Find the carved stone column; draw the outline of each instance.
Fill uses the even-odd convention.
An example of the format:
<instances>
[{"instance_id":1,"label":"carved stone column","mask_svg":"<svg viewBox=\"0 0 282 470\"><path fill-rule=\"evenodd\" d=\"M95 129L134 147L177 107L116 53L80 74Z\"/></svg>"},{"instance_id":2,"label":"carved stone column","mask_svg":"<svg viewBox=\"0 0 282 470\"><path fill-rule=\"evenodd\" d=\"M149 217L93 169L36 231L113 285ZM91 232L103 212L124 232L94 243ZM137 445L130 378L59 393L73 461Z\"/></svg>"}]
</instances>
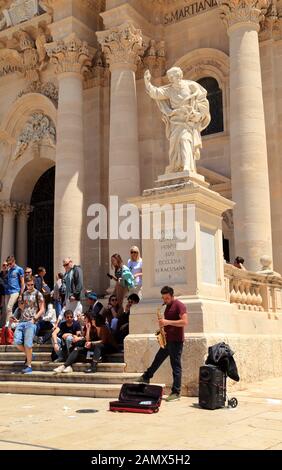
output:
<instances>
[{"instance_id":1,"label":"carved stone column","mask_svg":"<svg viewBox=\"0 0 282 470\"><path fill-rule=\"evenodd\" d=\"M17 204L8 202L0 202L0 210L3 216L2 242L1 249L1 255L3 261L10 255L14 255L15 226L15 217L17 209Z\"/></svg>"},{"instance_id":2,"label":"carved stone column","mask_svg":"<svg viewBox=\"0 0 282 470\"><path fill-rule=\"evenodd\" d=\"M105 32L97 32L98 38L110 66L111 76L110 135L109 164L109 196L119 196L119 204L124 203L128 197L140 195L140 176L137 108L136 83L135 75L140 54L142 50L142 37L141 32L128 22L119 27ZM119 252L123 257L128 256L128 244L118 240L110 240L110 253Z\"/></svg>"},{"instance_id":3,"label":"carved stone column","mask_svg":"<svg viewBox=\"0 0 282 470\"><path fill-rule=\"evenodd\" d=\"M235 247L237 256L243 256L246 260L245 264L247 268L254 271L258 269L260 257L264 254L272 255L272 245L269 184L264 112L258 34L261 19L269 4L269 0L218 0L221 16L227 27L230 40L230 129L231 151L232 197L236 204L234 211Z\"/></svg>"},{"instance_id":4,"label":"carved stone column","mask_svg":"<svg viewBox=\"0 0 282 470\"><path fill-rule=\"evenodd\" d=\"M46 45L47 54L57 66L57 70L59 85L59 95L57 123L56 169L55 188L54 270L61 270L63 257L71 256L76 264L81 262L82 246L83 214L84 170L83 107L83 73L91 62L90 54L86 43L81 41L74 33L65 39Z\"/></svg>"},{"instance_id":5,"label":"carved stone column","mask_svg":"<svg viewBox=\"0 0 282 470\"><path fill-rule=\"evenodd\" d=\"M19 265L26 268L27 262L27 245L28 223L28 218L33 209L31 206L24 204L19 204L17 214L17 222L16 245L16 258Z\"/></svg>"}]
</instances>

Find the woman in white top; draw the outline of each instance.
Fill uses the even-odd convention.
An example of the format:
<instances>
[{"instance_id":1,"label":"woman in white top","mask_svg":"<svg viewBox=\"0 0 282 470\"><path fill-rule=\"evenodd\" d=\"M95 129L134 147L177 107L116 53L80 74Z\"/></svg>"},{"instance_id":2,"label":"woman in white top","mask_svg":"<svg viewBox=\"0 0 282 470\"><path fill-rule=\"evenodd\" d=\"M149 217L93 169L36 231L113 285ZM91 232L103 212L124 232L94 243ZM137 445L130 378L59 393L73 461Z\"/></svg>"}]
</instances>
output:
<instances>
[{"instance_id":1,"label":"woman in white top","mask_svg":"<svg viewBox=\"0 0 282 470\"><path fill-rule=\"evenodd\" d=\"M142 295L141 291L142 287L142 259L140 255L140 251L138 247L136 246L132 246L130 250L130 257L128 261L127 265L135 279L136 286L135 288L130 290L130 293L133 293L133 291L138 295L141 300Z\"/></svg>"}]
</instances>

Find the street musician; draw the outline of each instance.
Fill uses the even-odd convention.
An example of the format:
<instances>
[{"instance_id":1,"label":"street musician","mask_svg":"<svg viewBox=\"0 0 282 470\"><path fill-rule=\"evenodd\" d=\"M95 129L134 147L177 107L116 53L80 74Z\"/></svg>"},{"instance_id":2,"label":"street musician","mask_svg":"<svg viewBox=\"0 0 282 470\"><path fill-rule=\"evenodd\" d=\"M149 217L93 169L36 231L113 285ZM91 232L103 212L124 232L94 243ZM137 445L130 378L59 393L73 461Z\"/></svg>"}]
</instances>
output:
<instances>
[{"instance_id":1,"label":"street musician","mask_svg":"<svg viewBox=\"0 0 282 470\"><path fill-rule=\"evenodd\" d=\"M164 330L165 336L162 334L159 351L157 353L151 365L143 374L138 381L141 382L148 383L155 373L169 356L173 374L173 381L171 393L166 400L168 402L180 399L182 371L181 362L184 340L184 327L188 324L188 320L186 308L184 304L178 300L174 298L174 289L168 286L162 288L161 293L163 302L166 307L164 313L164 318L159 318L159 323L160 331Z\"/></svg>"}]
</instances>

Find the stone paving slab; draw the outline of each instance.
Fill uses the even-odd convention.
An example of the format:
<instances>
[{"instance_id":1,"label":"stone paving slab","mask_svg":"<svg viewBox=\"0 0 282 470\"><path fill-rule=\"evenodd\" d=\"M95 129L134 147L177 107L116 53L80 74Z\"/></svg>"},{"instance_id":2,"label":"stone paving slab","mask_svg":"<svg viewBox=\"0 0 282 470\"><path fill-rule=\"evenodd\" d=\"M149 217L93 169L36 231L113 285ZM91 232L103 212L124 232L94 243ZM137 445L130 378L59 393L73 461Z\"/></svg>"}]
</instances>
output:
<instances>
[{"instance_id":1,"label":"stone paving slab","mask_svg":"<svg viewBox=\"0 0 282 470\"><path fill-rule=\"evenodd\" d=\"M229 449L261 449L282 450L282 378L275 378L249 387L245 390L236 393L239 403L236 409L226 408L212 411L199 409L197 405L197 398L182 398L177 402L169 403L163 402L159 413L150 415L123 413L112 413L108 411L109 399L72 397L38 396L0 394L0 449L84 449L88 450L161 449L184 449L188 450ZM77 409L94 409L99 411L94 414L76 414ZM174 436L173 440L167 437Z\"/></svg>"}]
</instances>

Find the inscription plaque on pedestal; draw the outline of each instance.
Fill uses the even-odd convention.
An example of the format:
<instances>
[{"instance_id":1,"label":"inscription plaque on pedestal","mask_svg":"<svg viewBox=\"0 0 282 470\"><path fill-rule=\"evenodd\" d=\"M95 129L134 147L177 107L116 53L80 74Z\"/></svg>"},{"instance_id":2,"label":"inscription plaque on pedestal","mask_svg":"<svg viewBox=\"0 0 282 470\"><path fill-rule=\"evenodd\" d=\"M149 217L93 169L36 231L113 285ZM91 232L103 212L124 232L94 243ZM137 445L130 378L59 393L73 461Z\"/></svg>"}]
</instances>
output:
<instances>
[{"instance_id":1,"label":"inscription plaque on pedestal","mask_svg":"<svg viewBox=\"0 0 282 470\"><path fill-rule=\"evenodd\" d=\"M161 286L173 284L185 284L187 281L186 262L186 255L184 251L177 250L177 243L178 241L173 234L170 235L174 238L169 239L166 237L165 232L162 232L160 240L154 240L154 272L155 286Z\"/></svg>"}]
</instances>

